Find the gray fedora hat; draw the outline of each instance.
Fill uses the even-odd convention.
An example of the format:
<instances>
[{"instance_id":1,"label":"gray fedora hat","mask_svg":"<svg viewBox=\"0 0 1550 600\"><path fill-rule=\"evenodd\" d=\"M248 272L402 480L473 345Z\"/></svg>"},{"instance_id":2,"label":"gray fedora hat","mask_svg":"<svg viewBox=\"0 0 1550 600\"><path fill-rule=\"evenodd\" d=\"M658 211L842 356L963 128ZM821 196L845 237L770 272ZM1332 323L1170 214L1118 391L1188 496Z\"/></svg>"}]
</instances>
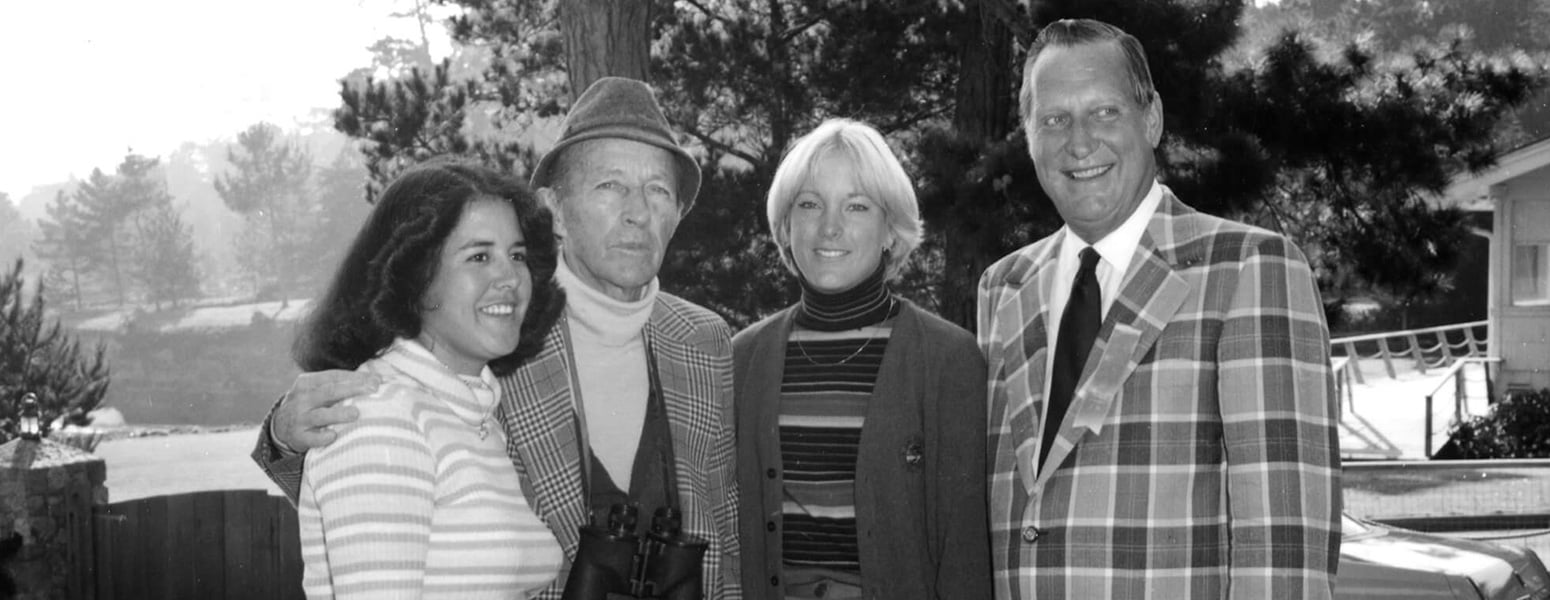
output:
<instances>
[{"instance_id":1,"label":"gray fedora hat","mask_svg":"<svg viewBox=\"0 0 1550 600\"><path fill-rule=\"evenodd\" d=\"M678 180L681 214L686 214L693 206L701 184L701 173L697 162L678 144L651 89L642 81L621 77L604 77L591 84L575 101L562 123L560 135L554 147L540 159L532 174L531 182L534 187L549 187L554 165L563 150L583 141L605 138L621 138L656 146L670 152L678 162Z\"/></svg>"}]
</instances>

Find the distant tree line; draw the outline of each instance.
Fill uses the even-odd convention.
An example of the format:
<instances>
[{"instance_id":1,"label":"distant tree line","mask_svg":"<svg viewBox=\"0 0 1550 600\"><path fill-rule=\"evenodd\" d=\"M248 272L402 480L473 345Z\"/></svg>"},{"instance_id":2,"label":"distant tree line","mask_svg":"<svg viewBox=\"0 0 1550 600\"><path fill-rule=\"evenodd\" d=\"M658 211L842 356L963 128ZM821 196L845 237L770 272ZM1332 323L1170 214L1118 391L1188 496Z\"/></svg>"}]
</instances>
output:
<instances>
[{"instance_id":1,"label":"distant tree line","mask_svg":"<svg viewBox=\"0 0 1550 600\"><path fill-rule=\"evenodd\" d=\"M204 282L213 274L203 272L211 263L201 255L213 249L196 247L190 225L185 220L186 205L169 194L160 159L129 152L111 174L95 168L86 180L56 194L30 243L33 253L46 267L42 275L43 288L54 299L75 310L105 302L115 306L146 306L156 310L180 306L205 296ZM244 228L225 239L248 283L250 297L264 300L309 297L344 247L341 241L354 233L369 207L363 200L364 167L347 151L326 167L317 167L306 148L272 124L258 123L237 134L236 142L226 149L226 171L213 173L211 184L226 208L243 217Z\"/></svg>"},{"instance_id":2,"label":"distant tree line","mask_svg":"<svg viewBox=\"0 0 1550 600\"><path fill-rule=\"evenodd\" d=\"M105 282L116 305L125 305L137 291L147 303L172 305L199 296L199 276L196 269L191 236L163 183L154 176L158 160L129 152L111 176L98 168L70 194L60 190L47 208L48 216L39 223L41 235L33 248L38 257L50 265L44 279L45 285L68 294L77 310L84 304L84 288L94 282Z\"/></svg>"},{"instance_id":3,"label":"distant tree line","mask_svg":"<svg viewBox=\"0 0 1550 600\"><path fill-rule=\"evenodd\" d=\"M1496 154L1535 135L1520 117L1545 84L1546 2L1513 0L1512 27L1497 20L1499 1L1465 0L1443 12L1420 0L1287 0L1258 8L1237 0L1134 2L1119 0L956 0L641 2L626 0L440 0L463 10L446 23L459 46L452 57L429 67L413 41L379 44L374 72L344 79L335 127L360 141L376 189L406 166L440 153L462 154L522 173L533 161L532 128L562 114L574 94L596 77L611 74L648 79L658 90L669 118L701 158L706 175L700 203L681 225L663 272L663 284L742 325L790 302L792 287L767 240L762 209L764 191L787 144L827 116L868 120L889 135L916 174L929 236L902 290L956 322L972 325L974 282L988 262L1059 227L1060 221L1036 180L1015 111L1022 52L1042 24L1061 18L1092 16L1135 33L1147 49L1166 115L1161 179L1199 209L1251 221L1292 235L1310 254L1330 306L1351 295L1420 300L1447 290L1465 227L1461 213L1427 203L1456 175L1488 167ZM1477 30L1513 38L1484 42ZM1404 28L1382 28L1401 14Z\"/></svg>"}]
</instances>

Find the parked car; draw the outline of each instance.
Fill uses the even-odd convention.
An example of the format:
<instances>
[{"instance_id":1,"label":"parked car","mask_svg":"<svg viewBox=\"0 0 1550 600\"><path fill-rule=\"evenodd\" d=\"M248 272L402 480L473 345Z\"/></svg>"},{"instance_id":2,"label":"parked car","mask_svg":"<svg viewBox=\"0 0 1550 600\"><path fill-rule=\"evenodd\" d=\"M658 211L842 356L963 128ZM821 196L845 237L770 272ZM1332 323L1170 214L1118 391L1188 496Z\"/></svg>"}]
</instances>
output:
<instances>
[{"instance_id":1,"label":"parked car","mask_svg":"<svg viewBox=\"0 0 1550 600\"><path fill-rule=\"evenodd\" d=\"M1345 516L1343 521L1343 536L1336 594L1338 600L1387 598L1411 600L1433 599L1508 600L1550 600L1550 574L1536 552L1483 542L1417 532Z\"/></svg>"}]
</instances>

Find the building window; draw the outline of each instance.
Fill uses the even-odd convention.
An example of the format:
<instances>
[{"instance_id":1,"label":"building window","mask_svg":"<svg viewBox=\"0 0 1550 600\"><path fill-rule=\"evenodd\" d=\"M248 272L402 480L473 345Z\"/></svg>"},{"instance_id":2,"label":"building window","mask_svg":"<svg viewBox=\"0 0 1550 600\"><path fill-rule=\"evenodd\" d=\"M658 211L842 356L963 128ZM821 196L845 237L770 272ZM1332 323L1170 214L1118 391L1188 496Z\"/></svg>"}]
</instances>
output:
<instances>
[{"instance_id":1,"label":"building window","mask_svg":"<svg viewBox=\"0 0 1550 600\"><path fill-rule=\"evenodd\" d=\"M1511 295L1513 306L1550 306L1550 243L1530 243L1515 245L1512 261Z\"/></svg>"}]
</instances>

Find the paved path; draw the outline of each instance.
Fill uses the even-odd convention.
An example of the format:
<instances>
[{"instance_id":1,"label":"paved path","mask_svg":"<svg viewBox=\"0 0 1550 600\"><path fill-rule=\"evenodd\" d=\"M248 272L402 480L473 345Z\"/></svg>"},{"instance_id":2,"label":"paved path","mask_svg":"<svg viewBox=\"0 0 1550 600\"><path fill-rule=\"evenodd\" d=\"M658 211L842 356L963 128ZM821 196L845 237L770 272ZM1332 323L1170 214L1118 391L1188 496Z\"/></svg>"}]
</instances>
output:
<instances>
[{"instance_id":1,"label":"paved path","mask_svg":"<svg viewBox=\"0 0 1550 600\"><path fill-rule=\"evenodd\" d=\"M1412 361L1395 359L1396 377L1390 379L1381 359L1368 359L1359 362L1366 383L1353 384L1351 401L1341 408L1344 412L1340 444L1350 458L1420 460L1426 459L1426 396L1435 392L1433 404L1433 433L1430 443L1434 451L1444 443L1456 409L1453 383L1443 376L1443 369L1431 369L1424 374L1417 371ZM1487 406L1483 366L1471 365L1463 370L1468 397L1462 409L1465 416L1486 414Z\"/></svg>"}]
</instances>

